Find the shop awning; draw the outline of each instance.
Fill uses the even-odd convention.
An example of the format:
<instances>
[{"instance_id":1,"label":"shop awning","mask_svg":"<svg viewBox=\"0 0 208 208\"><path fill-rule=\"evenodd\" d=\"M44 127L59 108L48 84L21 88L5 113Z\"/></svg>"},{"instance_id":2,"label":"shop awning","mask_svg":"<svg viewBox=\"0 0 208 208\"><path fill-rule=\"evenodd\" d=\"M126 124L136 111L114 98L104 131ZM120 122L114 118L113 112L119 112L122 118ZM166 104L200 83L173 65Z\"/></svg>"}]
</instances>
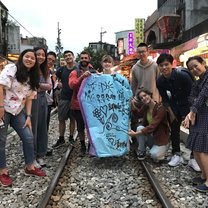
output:
<instances>
[{"instance_id":1,"label":"shop awning","mask_svg":"<svg viewBox=\"0 0 208 208\"><path fill-rule=\"evenodd\" d=\"M178 32L177 29L179 28L180 24L180 15L174 14L168 14L170 15L165 15L160 17L157 21L157 25L161 31L164 37L164 38L169 39L174 39L177 32Z\"/></svg>"}]
</instances>

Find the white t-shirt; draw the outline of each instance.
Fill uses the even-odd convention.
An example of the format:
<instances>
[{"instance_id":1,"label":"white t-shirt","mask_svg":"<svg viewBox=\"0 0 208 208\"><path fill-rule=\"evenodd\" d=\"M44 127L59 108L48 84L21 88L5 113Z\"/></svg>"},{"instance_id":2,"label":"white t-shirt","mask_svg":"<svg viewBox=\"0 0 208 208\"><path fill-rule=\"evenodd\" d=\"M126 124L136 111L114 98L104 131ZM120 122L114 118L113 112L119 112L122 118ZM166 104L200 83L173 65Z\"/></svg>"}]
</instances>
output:
<instances>
[{"instance_id":1,"label":"white t-shirt","mask_svg":"<svg viewBox=\"0 0 208 208\"><path fill-rule=\"evenodd\" d=\"M17 68L15 64L7 64L0 74L0 85L3 85L5 90L4 101L4 107L5 111L15 115L19 114L25 106L26 98L33 99L37 92L30 89L30 85L27 82L23 84L17 81L15 74L16 74Z\"/></svg>"}]
</instances>

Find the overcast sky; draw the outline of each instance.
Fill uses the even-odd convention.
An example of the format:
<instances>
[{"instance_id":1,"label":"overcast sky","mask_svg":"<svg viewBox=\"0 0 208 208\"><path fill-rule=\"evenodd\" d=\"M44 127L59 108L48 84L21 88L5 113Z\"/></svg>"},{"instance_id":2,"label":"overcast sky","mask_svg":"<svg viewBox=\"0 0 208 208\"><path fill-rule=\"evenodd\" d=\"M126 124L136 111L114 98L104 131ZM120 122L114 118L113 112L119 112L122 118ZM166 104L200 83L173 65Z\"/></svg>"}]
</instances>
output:
<instances>
[{"instance_id":1,"label":"overcast sky","mask_svg":"<svg viewBox=\"0 0 208 208\"><path fill-rule=\"evenodd\" d=\"M115 32L126 30L134 29L134 19L137 18L146 18L145 19L155 11L157 7L157 0L106 0L102 1L98 0L36 0L1 0L8 9L10 14L17 20L33 35L39 37L43 37L47 40L47 44L50 50L55 50L58 34L57 27L58 22L61 29L61 42L65 50L67 49L72 50L75 54L81 52L86 45L87 47L89 42L96 42L100 40L101 26L103 30L108 32L103 35L103 41L111 44L115 44ZM32 37L29 33L21 27L21 34L24 36Z\"/></svg>"}]
</instances>

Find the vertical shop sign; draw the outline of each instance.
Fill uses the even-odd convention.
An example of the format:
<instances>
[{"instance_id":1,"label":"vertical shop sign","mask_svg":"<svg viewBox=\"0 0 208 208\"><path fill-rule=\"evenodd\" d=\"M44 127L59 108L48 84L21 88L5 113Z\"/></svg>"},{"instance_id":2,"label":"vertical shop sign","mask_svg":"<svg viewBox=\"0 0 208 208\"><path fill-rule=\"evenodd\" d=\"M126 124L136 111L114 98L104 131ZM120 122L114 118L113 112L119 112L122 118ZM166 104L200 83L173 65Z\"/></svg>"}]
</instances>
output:
<instances>
[{"instance_id":1,"label":"vertical shop sign","mask_svg":"<svg viewBox=\"0 0 208 208\"><path fill-rule=\"evenodd\" d=\"M118 49L118 53L119 55L124 53L124 40L125 39L121 38L119 40L118 38L117 45Z\"/></svg>"},{"instance_id":2,"label":"vertical shop sign","mask_svg":"<svg viewBox=\"0 0 208 208\"><path fill-rule=\"evenodd\" d=\"M133 32L129 32L128 35L128 55L135 53L134 52L134 33Z\"/></svg>"},{"instance_id":3,"label":"vertical shop sign","mask_svg":"<svg viewBox=\"0 0 208 208\"><path fill-rule=\"evenodd\" d=\"M135 43L137 47L141 42L144 42L144 23L145 19L141 18L136 18L135 21Z\"/></svg>"}]
</instances>

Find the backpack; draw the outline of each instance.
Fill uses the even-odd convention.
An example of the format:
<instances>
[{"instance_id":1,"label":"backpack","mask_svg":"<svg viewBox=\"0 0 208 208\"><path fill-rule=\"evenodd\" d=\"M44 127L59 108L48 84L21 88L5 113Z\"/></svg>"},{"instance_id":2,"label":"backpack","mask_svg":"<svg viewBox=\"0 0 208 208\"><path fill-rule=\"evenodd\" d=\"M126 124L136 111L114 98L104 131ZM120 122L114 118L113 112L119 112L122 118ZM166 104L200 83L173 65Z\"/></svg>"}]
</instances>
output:
<instances>
[{"instance_id":1,"label":"backpack","mask_svg":"<svg viewBox=\"0 0 208 208\"><path fill-rule=\"evenodd\" d=\"M187 68L181 67L175 69L178 75L180 72L184 72L188 74L192 80L194 82L196 79Z\"/></svg>"}]
</instances>

